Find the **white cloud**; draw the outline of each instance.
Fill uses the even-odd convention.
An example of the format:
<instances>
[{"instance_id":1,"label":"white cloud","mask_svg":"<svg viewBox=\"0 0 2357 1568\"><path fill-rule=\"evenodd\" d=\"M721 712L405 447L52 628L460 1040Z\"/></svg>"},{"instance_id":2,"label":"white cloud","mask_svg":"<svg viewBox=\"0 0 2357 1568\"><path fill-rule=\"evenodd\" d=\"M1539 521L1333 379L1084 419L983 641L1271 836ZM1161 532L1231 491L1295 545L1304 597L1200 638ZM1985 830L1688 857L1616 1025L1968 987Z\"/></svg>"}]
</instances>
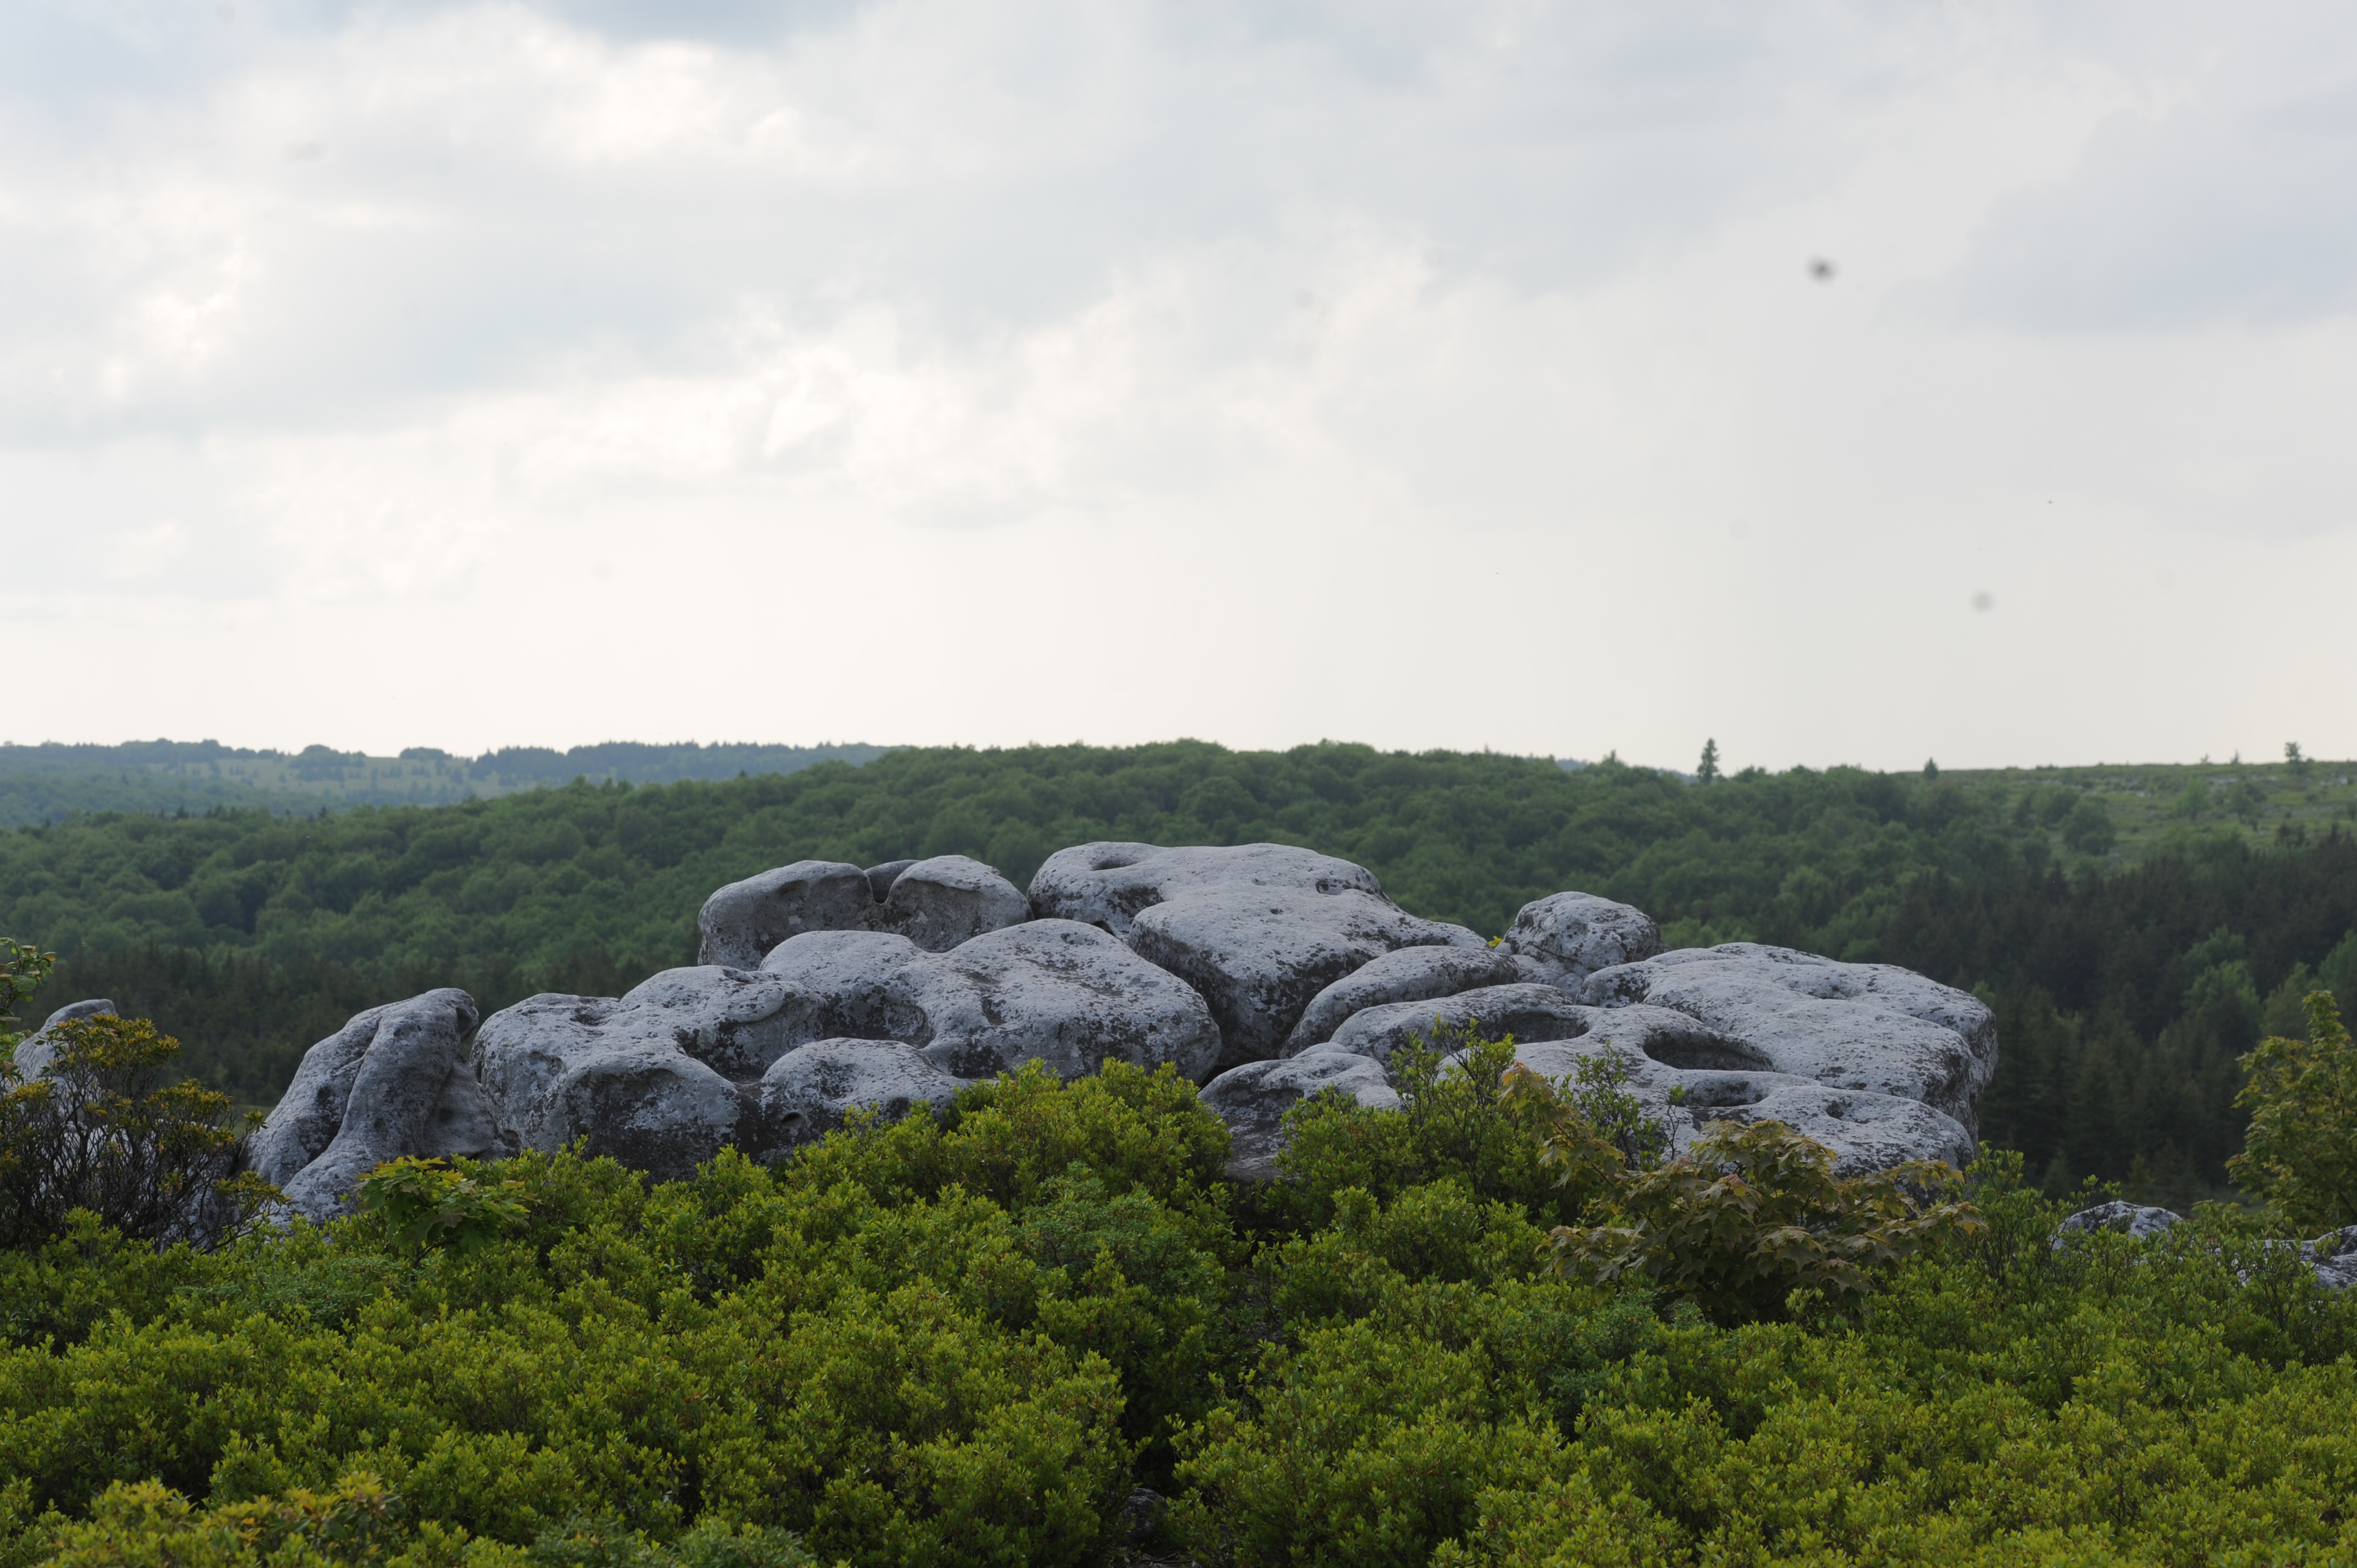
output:
<instances>
[{"instance_id":1,"label":"white cloud","mask_svg":"<svg viewBox=\"0 0 2357 1568\"><path fill-rule=\"evenodd\" d=\"M762 5L641 8L241 6L233 26L162 1L101 16L47 5L21 36L58 63L45 80L0 67L0 484L5 536L39 584L28 623L83 661L19 726L72 738L199 732L258 743L474 746L633 735L996 741L1203 735L1248 745L1334 736L1685 761L1709 733L1736 761L1986 762L2274 749L2357 753L2333 620L2352 553L2350 124L2357 27L2259 10L2227 40L2201 8L2012 5L1920 13L1811 4L1659 12L1540 5Z\"/></svg>"}]
</instances>

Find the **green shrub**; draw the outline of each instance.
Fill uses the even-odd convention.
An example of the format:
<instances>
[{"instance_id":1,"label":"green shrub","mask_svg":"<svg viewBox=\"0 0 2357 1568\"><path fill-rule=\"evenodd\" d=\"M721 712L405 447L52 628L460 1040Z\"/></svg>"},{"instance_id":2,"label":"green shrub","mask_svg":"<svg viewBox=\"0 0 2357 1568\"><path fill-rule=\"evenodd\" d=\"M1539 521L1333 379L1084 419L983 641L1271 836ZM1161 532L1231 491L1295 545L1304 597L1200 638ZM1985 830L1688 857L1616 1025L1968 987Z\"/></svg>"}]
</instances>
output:
<instances>
[{"instance_id":1,"label":"green shrub","mask_svg":"<svg viewBox=\"0 0 2357 1568\"><path fill-rule=\"evenodd\" d=\"M2104 1234L2053 1248L2061 1212L2000 1156L1967 1173L1979 1230L1943 1193L1861 1190L1760 1128L1740 1171L1638 1167L1580 1112L1582 1085L1501 1084L1493 1051L1473 1074L1424 1073L1427 1114L1396 1147L1424 1180L1368 1165L1339 1106L1297 1113L1330 1135L1306 1165L1299 1209L1263 1203L1249 1240L1232 1222L1244 1201L1216 1178L1225 1141L1183 1082L1127 1069L1071 1085L1024 1073L968 1091L945 1117L855 1126L772 1169L726 1152L688 1180L651 1185L616 1165L560 1153L424 1174L515 1193L522 1220L485 1227L474 1246L412 1246L382 1211L199 1249L127 1240L83 1212L59 1237L0 1257L0 1565L363 1563L436 1568L591 1564L693 1568L1122 1562L1122 1503L1141 1484L1172 1499L1157 1548L1240 1564L1905 1563L2320 1563L2356 1557L2357 1293L2326 1292L2286 1249L2192 1224L2150 1242ZM1603 1280L1552 1267L1566 1212L1592 1230L1653 1225L1670 1263ZM1839 1294L1840 1265L1872 1277L1871 1312L1787 1311L1794 1285ZM1949 1241L1890 1258L1850 1244L1876 1226L1931 1235L1944 1207ZM1770 1219L1810 1237L1804 1266L1757 1267ZM1541 1161L1543 1134L1577 1156Z\"/></svg>"},{"instance_id":2,"label":"green shrub","mask_svg":"<svg viewBox=\"0 0 2357 1568\"><path fill-rule=\"evenodd\" d=\"M2308 1039L2270 1037L2241 1059L2248 1079L2234 1102L2252 1111L2244 1152L2228 1161L2230 1173L2244 1188L2265 1200L2283 1222L2307 1233L2357 1224L2357 1051L2330 992L2317 991L2307 996Z\"/></svg>"},{"instance_id":3,"label":"green shrub","mask_svg":"<svg viewBox=\"0 0 2357 1568\"><path fill-rule=\"evenodd\" d=\"M1286 1179L1266 1196L1269 1210L1294 1228L1311 1229L1331 1221L1338 1194L1356 1188L1383 1199L1436 1180L1453 1177L1477 1197L1514 1203L1557 1222L1568 1222L1608 1187L1604 1145L1584 1116L1566 1119L1566 1102L1556 1089L1526 1073L1516 1074L1512 1038L1490 1042L1471 1029L1439 1033L1433 1045L1419 1040L1394 1056L1390 1065L1403 1107L1399 1113L1366 1109L1333 1092L1306 1101L1286 1114L1290 1144L1276 1162ZM1591 1135L1589 1157L1576 1168L1560 1161L1549 1167L1545 1140L1550 1133L1574 1124Z\"/></svg>"},{"instance_id":4,"label":"green shrub","mask_svg":"<svg viewBox=\"0 0 2357 1568\"><path fill-rule=\"evenodd\" d=\"M1968 1202L1932 1203L1927 1195L1953 1187L1958 1174L1940 1162L1913 1162L1855 1179L1835 1176L1832 1152L1777 1122L1741 1124L1721 1120L1706 1126L1688 1154L1656 1170L1619 1176L1602 1224L1557 1227L1550 1236L1559 1267L1605 1282L1637 1274L1721 1319L1740 1320L1776 1315L1795 1291L1833 1297L1863 1295L1887 1266L1946 1236L1975 1233L1985 1224ZM1574 1162L1589 1162L1593 1133L1576 1124L1551 1134L1548 1150Z\"/></svg>"},{"instance_id":5,"label":"green shrub","mask_svg":"<svg viewBox=\"0 0 2357 1568\"><path fill-rule=\"evenodd\" d=\"M413 1250L454 1246L462 1251L477 1251L491 1242L501 1231L522 1226L526 1209L521 1181L489 1184L443 1160L405 1157L379 1165L363 1178L357 1195L357 1209L379 1219L392 1241Z\"/></svg>"},{"instance_id":6,"label":"green shrub","mask_svg":"<svg viewBox=\"0 0 2357 1568\"><path fill-rule=\"evenodd\" d=\"M43 1072L28 1080L20 1079L13 1058L0 1065L0 1246L17 1248L66 1234L74 1210L87 1210L126 1236L146 1240L211 1240L239 1230L274 1192L252 1176L241 1176L248 1123L237 1124L230 1099L190 1079L172 1081L166 1069L180 1047L147 1022L102 1015L65 1021L54 1028L55 1049Z\"/></svg>"}]
</instances>

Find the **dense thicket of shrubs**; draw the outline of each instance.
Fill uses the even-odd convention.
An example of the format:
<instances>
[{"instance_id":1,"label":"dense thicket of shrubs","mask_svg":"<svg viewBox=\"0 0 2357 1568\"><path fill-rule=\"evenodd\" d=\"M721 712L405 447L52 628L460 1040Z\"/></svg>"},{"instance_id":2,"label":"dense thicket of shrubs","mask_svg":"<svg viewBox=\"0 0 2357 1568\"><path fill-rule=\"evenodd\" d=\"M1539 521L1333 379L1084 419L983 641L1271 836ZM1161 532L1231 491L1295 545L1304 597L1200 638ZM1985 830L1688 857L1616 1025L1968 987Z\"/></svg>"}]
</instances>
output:
<instances>
[{"instance_id":1,"label":"dense thicket of shrubs","mask_svg":"<svg viewBox=\"0 0 2357 1568\"><path fill-rule=\"evenodd\" d=\"M1495 1091L1496 1049L1461 1076L1412 1064L1405 1116L1321 1101L1297 1112L1288 1182L1239 1192L1219 1179L1227 1135L1184 1082L1121 1067L1067 1084L1034 1071L964 1091L950 1114L843 1133L770 1170L726 1154L690 1181L651 1186L608 1163L535 1155L458 1175L523 1209L442 1237L395 1204L325 1228L199 1251L128 1244L89 1219L0 1265L0 1563L518 1563L1045 1564L1121 1561L1135 1487L1169 1498L1138 1549L1234 1565L1813 1563L2198 1563L2346 1560L2357 1548L2357 1304L2324 1292L2289 1254L2184 1230L2155 1244L2100 1234L2055 1249L2051 1205L2001 1155L1975 1172L1973 1216L1902 1258L1866 1259L1869 1292L1830 1292L1804 1267L1780 1275L1778 1230L1854 1202L1802 1172L1796 1208L1767 1160L1746 1168L1767 1189L1749 1289L1727 1290L1676 1270L1558 1273L1550 1226L1656 1224L1662 1201L1558 1096ZM1724 1202L1711 1255L1731 1256Z\"/></svg>"}]
</instances>

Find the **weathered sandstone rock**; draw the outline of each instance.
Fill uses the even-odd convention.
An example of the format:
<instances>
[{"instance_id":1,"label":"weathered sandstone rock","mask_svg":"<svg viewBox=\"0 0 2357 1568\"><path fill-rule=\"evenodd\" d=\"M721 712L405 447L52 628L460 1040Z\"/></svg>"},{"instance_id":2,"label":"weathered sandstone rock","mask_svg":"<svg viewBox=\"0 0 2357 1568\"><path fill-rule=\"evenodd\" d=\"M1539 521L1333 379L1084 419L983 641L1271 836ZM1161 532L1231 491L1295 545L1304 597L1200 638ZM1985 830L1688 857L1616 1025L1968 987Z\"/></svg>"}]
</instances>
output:
<instances>
[{"instance_id":1,"label":"weathered sandstone rock","mask_svg":"<svg viewBox=\"0 0 2357 1568\"><path fill-rule=\"evenodd\" d=\"M947 952L928 955L902 939L885 935L799 937L771 953L763 969L785 981L798 1003L843 1026L831 1033L902 1040L920 1047L929 1061L960 1078L985 1077L1036 1058L1064 1078L1094 1072L1109 1057L1152 1068L1167 1063L1197 1082L1211 1073L1221 1038L1201 996L1100 929L1068 920L1044 918L975 937Z\"/></svg>"},{"instance_id":2,"label":"weathered sandstone rock","mask_svg":"<svg viewBox=\"0 0 2357 1568\"><path fill-rule=\"evenodd\" d=\"M1563 892L1523 906L1500 944L1506 952L1530 960L1539 979L1574 990L1596 971L1652 958L1664 950L1659 929L1651 917L1632 907L1580 892Z\"/></svg>"},{"instance_id":3,"label":"weathered sandstone rock","mask_svg":"<svg viewBox=\"0 0 2357 1568\"><path fill-rule=\"evenodd\" d=\"M1663 1058L1674 1067L1758 1068L1814 1080L1829 1087L1920 1101L1975 1132L1975 1103L1995 1070L1996 1044L1993 1015L1972 995L1890 965L1847 963L1760 944L1736 943L1709 949L1683 950L1597 972L1585 982L1584 1000L1610 1008L1641 1003L1685 1014L1707 1030L1707 1058Z\"/></svg>"},{"instance_id":4,"label":"weathered sandstone rock","mask_svg":"<svg viewBox=\"0 0 2357 1568\"><path fill-rule=\"evenodd\" d=\"M865 929L877 901L866 872L846 864L802 860L721 887L710 895L699 912L699 963L750 970L777 944L807 930Z\"/></svg>"},{"instance_id":5,"label":"weathered sandstone rock","mask_svg":"<svg viewBox=\"0 0 2357 1568\"><path fill-rule=\"evenodd\" d=\"M2139 1240L2159 1235L2183 1221L2180 1216L2162 1207L2135 1205L2123 1200L2115 1200L2071 1214L2056 1227L2058 1245L2064 1237L2098 1231L2115 1232Z\"/></svg>"},{"instance_id":6,"label":"weathered sandstone rock","mask_svg":"<svg viewBox=\"0 0 2357 1568\"><path fill-rule=\"evenodd\" d=\"M1908 972L1744 944L1664 954L1651 919L1624 905L1570 892L1527 905L1497 950L1469 930L1407 915L1361 866L1282 844L1184 848L1098 843L1051 855L1025 897L980 863L952 855L866 867L805 860L717 890L700 915L705 963L660 973L621 998L536 996L483 1023L472 1072L451 1068L472 1014L426 997L370 1013L315 1048L256 1152L326 1212L364 1154L545 1150L575 1142L659 1176L683 1176L726 1144L770 1158L867 1105L888 1116L942 1102L959 1083L1038 1060L1065 1078L1094 1072L1112 1057L1184 1073L1236 1132L1238 1174L1266 1174L1283 1109L1329 1085L1370 1105L1396 1105L1386 1065L1410 1038L1469 1028L1514 1038L1523 1060L1550 1072L1606 1050L1626 1060L1632 1090L1680 1142L1714 1116L1783 1120L1834 1147L1845 1171L1972 1155L1971 1110L1995 1063L1994 1023L1975 999ZM438 1005L448 1025L419 1024Z\"/></svg>"},{"instance_id":7,"label":"weathered sandstone rock","mask_svg":"<svg viewBox=\"0 0 2357 1568\"><path fill-rule=\"evenodd\" d=\"M1365 1055L1388 1064L1395 1053L1419 1039L1430 1049L1453 1049L1452 1036L1469 1027L1492 1040L1511 1036L1518 1042L1576 1038L1587 1033L1600 1010L1587 1006L1556 987L1519 982L1467 990L1441 998L1382 1004L1358 1011L1337 1029L1329 1044L1334 1047Z\"/></svg>"},{"instance_id":8,"label":"weathered sandstone rock","mask_svg":"<svg viewBox=\"0 0 2357 1568\"><path fill-rule=\"evenodd\" d=\"M875 917L877 929L898 932L929 952L943 952L982 934L1018 925L1031 918L1028 897L987 865L963 856L947 855L917 862L903 868L892 882Z\"/></svg>"},{"instance_id":9,"label":"weathered sandstone rock","mask_svg":"<svg viewBox=\"0 0 2357 1568\"><path fill-rule=\"evenodd\" d=\"M779 944L755 971L708 965L663 972L619 999L539 995L486 1020L478 1040L480 1078L507 1147L553 1149L586 1135L590 1151L662 1176L684 1176L726 1144L762 1158L839 1123L845 1106L871 1104L891 1116L920 1101L938 1103L959 1079L985 1077L1037 1058L1062 1077L1092 1074L1114 1056L1151 1068L1168 1062L1192 1079L1208 1076L1220 1038L1201 997L1101 930L1066 921L1034 921L970 939L947 953L928 953L905 936L882 931L810 931Z\"/></svg>"},{"instance_id":10,"label":"weathered sandstone rock","mask_svg":"<svg viewBox=\"0 0 2357 1568\"><path fill-rule=\"evenodd\" d=\"M1382 897L1381 885L1372 873L1351 863L1293 846L1268 844L1165 848L1138 843L1094 843L1066 849L1049 856L1031 880L1029 895L1033 913L1039 918L1064 918L1096 925L1125 938L1138 913L1176 897L1213 890L1263 887L1324 893L1356 891Z\"/></svg>"},{"instance_id":11,"label":"weathered sandstone rock","mask_svg":"<svg viewBox=\"0 0 2357 1568\"><path fill-rule=\"evenodd\" d=\"M1281 1053L1289 1057L1330 1039L1344 1023L1366 1009L1394 1004L1425 1002L1480 988L1515 983L1522 974L1512 956L1486 948L1418 946L1400 949L1378 957L1316 993L1291 1032Z\"/></svg>"},{"instance_id":12,"label":"weathered sandstone rock","mask_svg":"<svg viewBox=\"0 0 2357 1568\"><path fill-rule=\"evenodd\" d=\"M761 1143L773 1149L815 1141L842 1125L854 1110L874 1110L886 1121L899 1120L920 1105L945 1108L964 1081L939 1069L913 1047L895 1041L831 1038L799 1046L777 1059L761 1078L757 1095L766 1132Z\"/></svg>"},{"instance_id":13,"label":"weathered sandstone rock","mask_svg":"<svg viewBox=\"0 0 2357 1568\"><path fill-rule=\"evenodd\" d=\"M699 913L699 962L751 970L780 943L808 931L887 931L905 936L928 951L942 951L983 932L1009 927L1030 917L1026 896L991 868L964 856L948 855L920 861L894 862L866 870L842 863L802 861L726 886L711 895Z\"/></svg>"},{"instance_id":14,"label":"weathered sandstone rock","mask_svg":"<svg viewBox=\"0 0 2357 1568\"><path fill-rule=\"evenodd\" d=\"M462 1058L462 1043L479 1018L475 1003L464 991L444 989L364 1012L307 1053L289 1089L256 1134L249 1152L253 1169L280 1187L291 1207L317 1219L347 1210L361 1179L379 1164L405 1156L487 1156L498 1152L495 1128L477 1079Z\"/></svg>"}]
</instances>

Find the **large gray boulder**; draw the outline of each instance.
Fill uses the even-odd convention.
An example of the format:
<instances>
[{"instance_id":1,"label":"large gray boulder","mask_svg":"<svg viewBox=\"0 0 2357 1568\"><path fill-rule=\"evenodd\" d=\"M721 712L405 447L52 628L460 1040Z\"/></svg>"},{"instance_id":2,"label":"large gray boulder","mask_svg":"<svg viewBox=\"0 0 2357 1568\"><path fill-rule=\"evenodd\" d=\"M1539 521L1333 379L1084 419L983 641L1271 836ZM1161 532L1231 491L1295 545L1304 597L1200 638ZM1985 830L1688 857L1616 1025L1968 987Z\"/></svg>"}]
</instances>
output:
<instances>
[{"instance_id":1,"label":"large gray boulder","mask_svg":"<svg viewBox=\"0 0 2357 1568\"><path fill-rule=\"evenodd\" d=\"M1486 944L1470 930L1414 918L1381 897L1351 889L1329 893L1271 887L1210 891L1176 898L1143 911L1133 920L1127 940L1139 955L1191 984L1209 1004L1223 1037L1221 1069L1277 1056L1312 999L1337 981L1390 951L1414 946L1453 946L1486 950Z\"/></svg>"},{"instance_id":2,"label":"large gray boulder","mask_svg":"<svg viewBox=\"0 0 2357 1568\"><path fill-rule=\"evenodd\" d=\"M2181 1216L2162 1207L2138 1205L2121 1200L2114 1200L2072 1213L2057 1225L2055 1244L2059 1247L2066 1237L2098 1232L2118 1233L2137 1240L2161 1235L2183 1221Z\"/></svg>"},{"instance_id":3,"label":"large gray boulder","mask_svg":"<svg viewBox=\"0 0 2357 1568\"><path fill-rule=\"evenodd\" d=\"M1196 1082L1211 1075L1222 1037L1201 995L1098 929L1063 919L1042 919L975 937L947 952L933 955L898 937L809 936L784 944L764 960L764 972L784 980L799 1000L841 1027L829 1032L908 1041L942 1070L965 1078L987 1077L1035 1058L1064 1078L1092 1074L1112 1057L1151 1069L1168 1063Z\"/></svg>"},{"instance_id":4,"label":"large gray boulder","mask_svg":"<svg viewBox=\"0 0 2357 1568\"><path fill-rule=\"evenodd\" d=\"M793 993L780 980L759 972L708 965L662 972L619 999L542 994L486 1019L477 1040L478 1070L505 1148L551 1151L581 1140L591 1156L607 1156L664 1178L684 1176L728 1144L758 1157L770 1153L757 1086L773 1063L802 1041L788 1011Z\"/></svg>"},{"instance_id":5,"label":"large gray boulder","mask_svg":"<svg viewBox=\"0 0 2357 1568\"><path fill-rule=\"evenodd\" d=\"M1476 989L1516 983L1522 972L1511 955L1485 948L1418 946L1400 949L1378 957L1316 993L1291 1031L1281 1053L1288 1058L1331 1038L1345 1022L1366 1009L1396 1004L1425 1002Z\"/></svg>"},{"instance_id":6,"label":"large gray boulder","mask_svg":"<svg viewBox=\"0 0 2357 1568\"><path fill-rule=\"evenodd\" d=\"M1652 958L1664 950L1659 928L1651 917L1631 906L1575 891L1559 893L1523 906L1499 945L1504 951L1529 961L1533 978L1575 990L1596 971Z\"/></svg>"},{"instance_id":7,"label":"large gray boulder","mask_svg":"<svg viewBox=\"0 0 2357 1568\"><path fill-rule=\"evenodd\" d=\"M100 998L76 1002L57 1009L47 1019L41 1028L19 1042L14 1049L13 1058L20 1080L28 1081L44 1074L53 1060L59 1042L53 1031L63 1022L101 1015L117 1015L116 1004L111 1000Z\"/></svg>"},{"instance_id":8,"label":"large gray boulder","mask_svg":"<svg viewBox=\"0 0 2357 1568\"><path fill-rule=\"evenodd\" d=\"M1031 918L1028 897L988 865L963 856L945 855L916 862L903 868L892 880L874 918L877 929L899 933L927 952L945 952L980 935L1019 925Z\"/></svg>"},{"instance_id":9,"label":"large gray boulder","mask_svg":"<svg viewBox=\"0 0 2357 1568\"><path fill-rule=\"evenodd\" d=\"M846 864L807 860L767 871L715 890L699 910L699 963L749 970L780 943L807 930L865 929L877 902L865 870Z\"/></svg>"},{"instance_id":10,"label":"large gray boulder","mask_svg":"<svg viewBox=\"0 0 2357 1568\"><path fill-rule=\"evenodd\" d=\"M1028 898L993 869L966 856L944 855L923 860L894 862L865 870L842 862L802 861L725 886L710 895L699 914L699 963L751 970L781 942L811 931L880 931L905 936L926 951L944 951L977 935L1019 923L1030 918Z\"/></svg>"},{"instance_id":11,"label":"large gray boulder","mask_svg":"<svg viewBox=\"0 0 2357 1568\"><path fill-rule=\"evenodd\" d=\"M854 1111L869 1109L886 1120L899 1121L920 1104L938 1111L948 1106L965 1081L938 1069L912 1046L901 1042L834 1037L799 1046L775 1060L761 1079L757 1094L770 1147L786 1147L814 1141L841 1127Z\"/></svg>"},{"instance_id":12,"label":"large gray boulder","mask_svg":"<svg viewBox=\"0 0 2357 1568\"><path fill-rule=\"evenodd\" d=\"M1243 1064L1222 1073L1198 1092L1202 1102L1219 1115L1232 1135L1231 1152L1224 1172L1232 1181L1269 1180L1275 1176L1275 1159L1286 1145L1280 1121L1286 1112L1304 1100L1331 1088L1369 1109L1396 1110L1401 1102L1382 1065L1370 1058L1320 1045L1283 1059Z\"/></svg>"},{"instance_id":13,"label":"large gray boulder","mask_svg":"<svg viewBox=\"0 0 2357 1568\"><path fill-rule=\"evenodd\" d=\"M1891 965L1848 963L1760 944L1734 943L1709 949L1682 950L1596 972L1586 980L1584 1000L1608 1008L1643 1004L1682 1013L1702 1026L1717 1059L1673 1062L1677 1066L1749 1067L1814 1080L1830 1088L1921 1101L1976 1134L1975 1107L1995 1069L1997 1042L1992 1013L1972 995Z\"/></svg>"},{"instance_id":14,"label":"large gray boulder","mask_svg":"<svg viewBox=\"0 0 2357 1568\"><path fill-rule=\"evenodd\" d=\"M464 1041L479 1016L473 1000L462 990L444 989L363 1012L307 1053L291 1085L249 1145L249 1158L257 1173L278 1187L292 1208L317 1219L347 1211L361 1179L379 1164L403 1157L487 1157L500 1152L490 1108L463 1055Z\"/></svg>"}]
</instances>

